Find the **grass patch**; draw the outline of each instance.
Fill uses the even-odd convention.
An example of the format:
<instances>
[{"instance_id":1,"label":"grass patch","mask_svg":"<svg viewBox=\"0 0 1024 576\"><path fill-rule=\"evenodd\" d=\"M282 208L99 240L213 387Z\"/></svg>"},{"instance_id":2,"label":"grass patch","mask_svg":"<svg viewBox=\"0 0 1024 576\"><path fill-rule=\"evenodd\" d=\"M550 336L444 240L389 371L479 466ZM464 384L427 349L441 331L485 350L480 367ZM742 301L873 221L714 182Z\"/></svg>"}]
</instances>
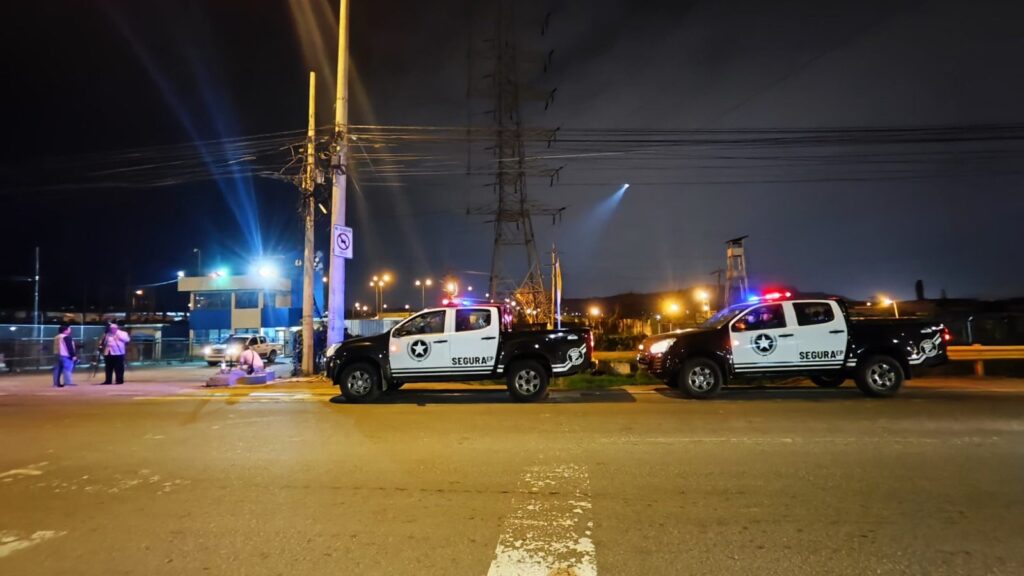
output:
<instances>
[{"instance_id":1,"label":"grass patch","mask_svg":"<svg viewBox=\"0 0 1024 576\"><path fill-rule=\"evenodd\" d=\"M630 385L637 385L658 384L660 381L652 377L644 371L632 376L612 375L596 375L585 373L552 380L552 388L573 390L582 389L612 388Z\"/></svg>"}]
</instances>

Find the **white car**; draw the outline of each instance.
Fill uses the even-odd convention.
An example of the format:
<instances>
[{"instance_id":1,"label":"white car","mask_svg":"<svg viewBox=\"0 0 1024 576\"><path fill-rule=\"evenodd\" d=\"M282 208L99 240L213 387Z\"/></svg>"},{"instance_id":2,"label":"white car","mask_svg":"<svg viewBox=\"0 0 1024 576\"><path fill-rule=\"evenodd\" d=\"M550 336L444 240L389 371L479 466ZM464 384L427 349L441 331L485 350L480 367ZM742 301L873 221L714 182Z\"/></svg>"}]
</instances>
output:
<instances>
[{"instance_id":1,"label":"white car","mask_svg":"<svg viewBox=\"0 0 1024 576\"><path fill-rule=\"evenodd\" d=\"M204 359L211 367L224 362L236 362L247 344L253 349L268 363L274 363L279 355L283 352L281 344L269 342L266 337L259 335L232 335L219 344L204 347L203 351Z\"/></svg>"}]
</instances>

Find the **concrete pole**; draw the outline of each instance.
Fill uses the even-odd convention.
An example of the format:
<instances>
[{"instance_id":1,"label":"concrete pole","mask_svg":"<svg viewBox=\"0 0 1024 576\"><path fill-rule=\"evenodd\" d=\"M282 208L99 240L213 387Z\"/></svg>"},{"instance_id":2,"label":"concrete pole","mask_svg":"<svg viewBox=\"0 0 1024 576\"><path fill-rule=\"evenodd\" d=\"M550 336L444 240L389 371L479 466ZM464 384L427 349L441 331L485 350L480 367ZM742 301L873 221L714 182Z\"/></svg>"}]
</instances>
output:
<instances>
[{"instance_id":1,"label":"concrete pole","mask_svg":"<svg viewBox=\"0 0 1024 576\"><path fill-rule=\"evenodd\" d=\"M40 270L40 249L37 245L35 248L35 263L34 286L34 295L33 318L35 337L37 339L42 339L42 334L39 313L39 292Z\"/></svg>"},{"instance_id":2,"label":"concrete pole","mask_svg":"<svg viewBox=\"0 0 1024 576\"><path fill-rule=\"evenodd\" d=\"M305 167L302 180L303 201L305 220L302 319L303 350L301 368L303 375L312 375L314 371L314 328L313 324L314 296L313 288L314 280L314 198L313 194L315 183L315 72L311 71L309 78L309 111Z\"/></svg>"},{"instance_id":3,"label":"concrete pole","mask_svg":"<svg viewBox=\"0 0 1024 576\"><path fill-rule=\"evenodd\" d=\"M331 241L329 278L328 345L342 342L344 338L345 302L345 259L334 254L334 226L345 226L346 218L346 198L348 145L347 141L348 119L348 91L347 72L349 0L340 0L336 95L334 135L334 146L331 163L332 174L331 231Z\"/></svg>"}]
</instances>

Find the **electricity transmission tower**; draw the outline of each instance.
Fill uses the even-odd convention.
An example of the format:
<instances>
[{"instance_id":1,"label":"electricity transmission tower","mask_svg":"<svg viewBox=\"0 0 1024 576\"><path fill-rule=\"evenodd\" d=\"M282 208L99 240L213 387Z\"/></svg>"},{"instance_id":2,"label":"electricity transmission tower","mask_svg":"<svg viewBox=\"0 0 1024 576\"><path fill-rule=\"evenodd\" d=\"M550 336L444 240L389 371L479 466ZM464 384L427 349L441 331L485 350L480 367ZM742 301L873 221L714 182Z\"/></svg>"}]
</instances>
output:
<instances>
[{"instance_id":1,"label":"electricity transmission tower","mask_svg":"<svg viewBox=\"0 0 1024 576\"><path fill-rule=\"evenodd\" d=\"M495 203L484 207L470 207L469 214L493 217L494 232L489 287L489 292L494 300L512 298L531 322L546 320L551 310L550 293L545 289L541 264L536 246L532 217L537 214L560 216L564 208L555 209L536 206L529 201L527 191L527 175L547 175L553 183L557 174L540 172L528 163L524 140L525 130L520 101L519 56L516 37L515 2L511 0L496 0L494 38L489 41L494 66L486 77L489 81L488 91L493 99L492 119L493 141ZM515 275L515 269L510 264L510 257L521 245L526 257L526 277ZM545 109L552 102L552 91L545 97Z\"/></svg>"}]
</instances>

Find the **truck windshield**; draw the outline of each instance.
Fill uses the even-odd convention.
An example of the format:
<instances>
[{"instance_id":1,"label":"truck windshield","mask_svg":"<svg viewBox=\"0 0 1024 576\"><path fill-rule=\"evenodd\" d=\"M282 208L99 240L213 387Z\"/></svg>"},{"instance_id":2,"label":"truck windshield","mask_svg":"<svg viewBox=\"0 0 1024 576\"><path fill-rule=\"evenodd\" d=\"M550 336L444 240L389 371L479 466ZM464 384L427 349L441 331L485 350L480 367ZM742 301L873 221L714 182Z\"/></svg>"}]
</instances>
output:
<instances>
[{"instance_id":1,"label":"truck windshield","mask_svg":"<svg viewBox=\"0 0 1024 576\"><path fill-rule=\"evenodd\" d=\"M701 328L719 329L735 317L736 315L750 307L751 303L740 303L726 308L718 312L700 325Z\"/></svg>"},{"instance_id":2,"label":"truck windshield","mask_svg":"<svg viewBox=\"0 0 1024 576\"><path fill-rule=\"evenodd\" d=\"M248 341L248 337L244 337L232 336L234 337L229 337L225 339L221 344L226 346L230 345L239 345L239 346L243 345Z\"/></svg>"}]
</instances>

